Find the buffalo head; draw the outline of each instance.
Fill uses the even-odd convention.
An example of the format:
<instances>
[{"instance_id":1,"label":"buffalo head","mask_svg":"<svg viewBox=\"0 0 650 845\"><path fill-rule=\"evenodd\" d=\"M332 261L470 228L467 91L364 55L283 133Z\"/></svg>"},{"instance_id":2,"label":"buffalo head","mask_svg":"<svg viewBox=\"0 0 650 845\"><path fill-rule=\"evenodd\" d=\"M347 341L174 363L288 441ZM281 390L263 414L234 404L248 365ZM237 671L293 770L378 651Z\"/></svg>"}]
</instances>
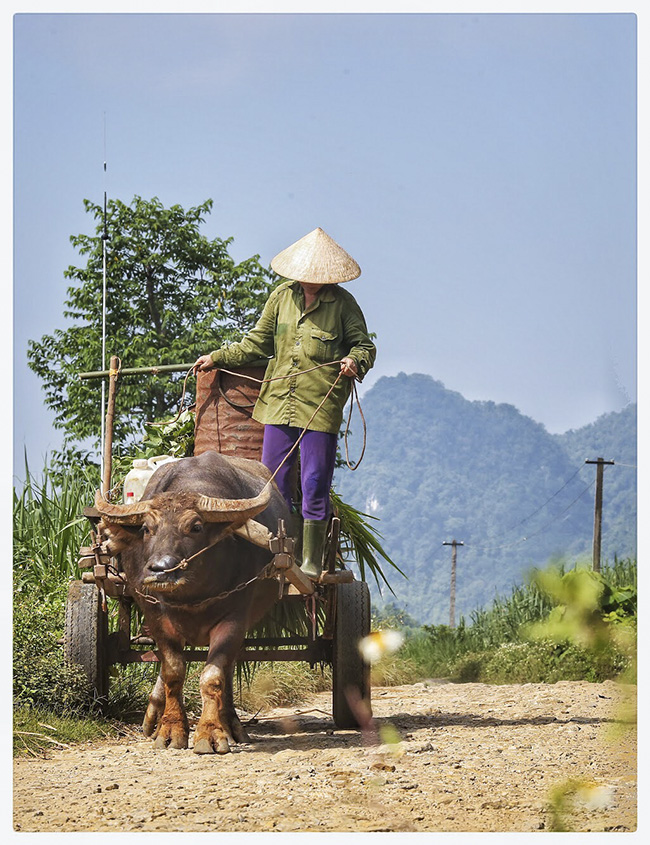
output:
<instances>
[{"instance_id":1,"label":"buffalo head","mask_svg":"<svg viewBox=\"0 0 650 845\"><path fill-rule=\"evenodd\" d=\"M228 499L179 490L155 493L152 498L133 504L124 505L108 502L98 490L95 500L96 507L102 518L102 527L109 540L108 547L111 554L120 554L131 586L145 593L178 591L180 587L191 586L212 592L200 575L202 565L193 566L188 572L186 561L214 548L221 538L229 535L267 507L271 494L271 486L267 484L257 496L244 499Z\"/></svg>"}]
</instances>

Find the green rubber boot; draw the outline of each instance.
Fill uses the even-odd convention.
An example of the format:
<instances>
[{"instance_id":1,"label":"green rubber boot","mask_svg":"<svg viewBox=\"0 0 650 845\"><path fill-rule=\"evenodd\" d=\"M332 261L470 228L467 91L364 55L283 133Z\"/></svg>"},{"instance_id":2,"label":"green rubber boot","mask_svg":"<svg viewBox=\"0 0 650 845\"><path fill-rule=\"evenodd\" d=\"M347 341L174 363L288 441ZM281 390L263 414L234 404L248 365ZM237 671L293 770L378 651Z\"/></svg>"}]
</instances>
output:
<instances>
[{"instance_id":1,"label":"green rubber boot","mask_svg":"<svg viewBox=\"0 0 650 845\"><path fill-rule=\"evenodd\" d=\"M301 570L309 577L316 581L320 577L322 570L323 555L329 520L308 520L304 520L303 531L302 558Z\"/></svg>"}]
</instances>

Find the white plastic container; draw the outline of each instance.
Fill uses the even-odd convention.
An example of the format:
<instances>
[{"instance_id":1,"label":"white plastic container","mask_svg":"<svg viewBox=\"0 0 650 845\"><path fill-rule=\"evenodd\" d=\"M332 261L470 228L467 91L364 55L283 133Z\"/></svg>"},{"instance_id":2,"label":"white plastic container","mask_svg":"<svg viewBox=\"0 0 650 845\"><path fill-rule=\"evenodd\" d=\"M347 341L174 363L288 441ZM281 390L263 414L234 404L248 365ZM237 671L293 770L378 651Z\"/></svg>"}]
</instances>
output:
<instances>
[{"instance_id":1,"label":"white plastic container","mask_svg":"<svg viewBox=\"0 0 650 845\"><path fill-rule=\"evenodd\" d=\"M160 455L148 459L149 466L153 471L162 465L167 463L176 461L181 459L167 455Z\"/></svg>"},{"instance_id":2,"label":"white plastic container","mask_svg":"<svg viewBox=\"0 0 650 845\"><path fill-rule=\"evenodd\" d=\"M123 492L124 503L129 504L137 502L141 499L142 495L150 477L153 473L154 469L149 466L149 461L145 459L137 459L133 461L132 468L124 479Z\"/></svg>"},{"instance_id":3,"label":"white plastic container","mask_svg":"<svg viewBox=\"0 0 650 845\"><path fill-rule=\"evenodd\" d=\"M167 455L163 455L153 457L149 459L134 459L132 468L124 479L123 492L124 503L128 504L137 502L141 499L147 484L151 476L156 469L164 464L175 461L180 459Z\"/></svg>"}]
</instances>

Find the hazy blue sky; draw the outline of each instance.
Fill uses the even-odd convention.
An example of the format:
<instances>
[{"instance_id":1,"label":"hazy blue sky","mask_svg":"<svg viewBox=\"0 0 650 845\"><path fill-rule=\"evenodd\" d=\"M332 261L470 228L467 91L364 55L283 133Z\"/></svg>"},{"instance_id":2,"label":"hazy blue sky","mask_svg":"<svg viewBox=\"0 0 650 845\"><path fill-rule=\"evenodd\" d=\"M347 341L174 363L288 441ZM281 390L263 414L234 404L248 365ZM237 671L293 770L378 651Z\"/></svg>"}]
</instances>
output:
<instances>
[{"instance_id":1,"label":"hazy blue sky","mask_svg":"<svg viewBox=\"0 0 650 845\"><path fill-rule=\"evenodd\" d=\"M378 363L365 383L402 371L428 373L465 397L511 403L555 433L581 426L636 399L636 18L633 14L363 14L19 14L14 21L14 227L15 454L20 466L24 445L35 468L60 439L43 407L40 384L26 366L27 341L64 326L65 268L82 260L70 246L69 235L94 231L82 199L101 203L104 192L127 203L136 195L191 207L211 197L215 205L203 232L210 237L235 237L231 252L237 260L258 253L263 263L314 227L321 226L359 261L363 275L349 285L378 336Z\"/></svg>"}]
</instances>

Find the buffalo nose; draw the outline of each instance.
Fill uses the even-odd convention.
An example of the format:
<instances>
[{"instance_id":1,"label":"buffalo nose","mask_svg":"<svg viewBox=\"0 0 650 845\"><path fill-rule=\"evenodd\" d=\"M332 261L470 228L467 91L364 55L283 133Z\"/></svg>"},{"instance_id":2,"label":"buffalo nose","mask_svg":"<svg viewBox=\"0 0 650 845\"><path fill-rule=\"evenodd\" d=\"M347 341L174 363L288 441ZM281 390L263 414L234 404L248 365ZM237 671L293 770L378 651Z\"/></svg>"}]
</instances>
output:
<instances>
[{"instance_id":1,"label":"buffalo nose","mask_svg":"<svg viewBox=\"0 0 650 845\"><path fill-rule=\"evenodd\" d=\"M148 569L153 572L158 573L168 571L178 565L179 561L178 559L170 555L166 555L148 563Z\"/></svg>"}]
</instances>

